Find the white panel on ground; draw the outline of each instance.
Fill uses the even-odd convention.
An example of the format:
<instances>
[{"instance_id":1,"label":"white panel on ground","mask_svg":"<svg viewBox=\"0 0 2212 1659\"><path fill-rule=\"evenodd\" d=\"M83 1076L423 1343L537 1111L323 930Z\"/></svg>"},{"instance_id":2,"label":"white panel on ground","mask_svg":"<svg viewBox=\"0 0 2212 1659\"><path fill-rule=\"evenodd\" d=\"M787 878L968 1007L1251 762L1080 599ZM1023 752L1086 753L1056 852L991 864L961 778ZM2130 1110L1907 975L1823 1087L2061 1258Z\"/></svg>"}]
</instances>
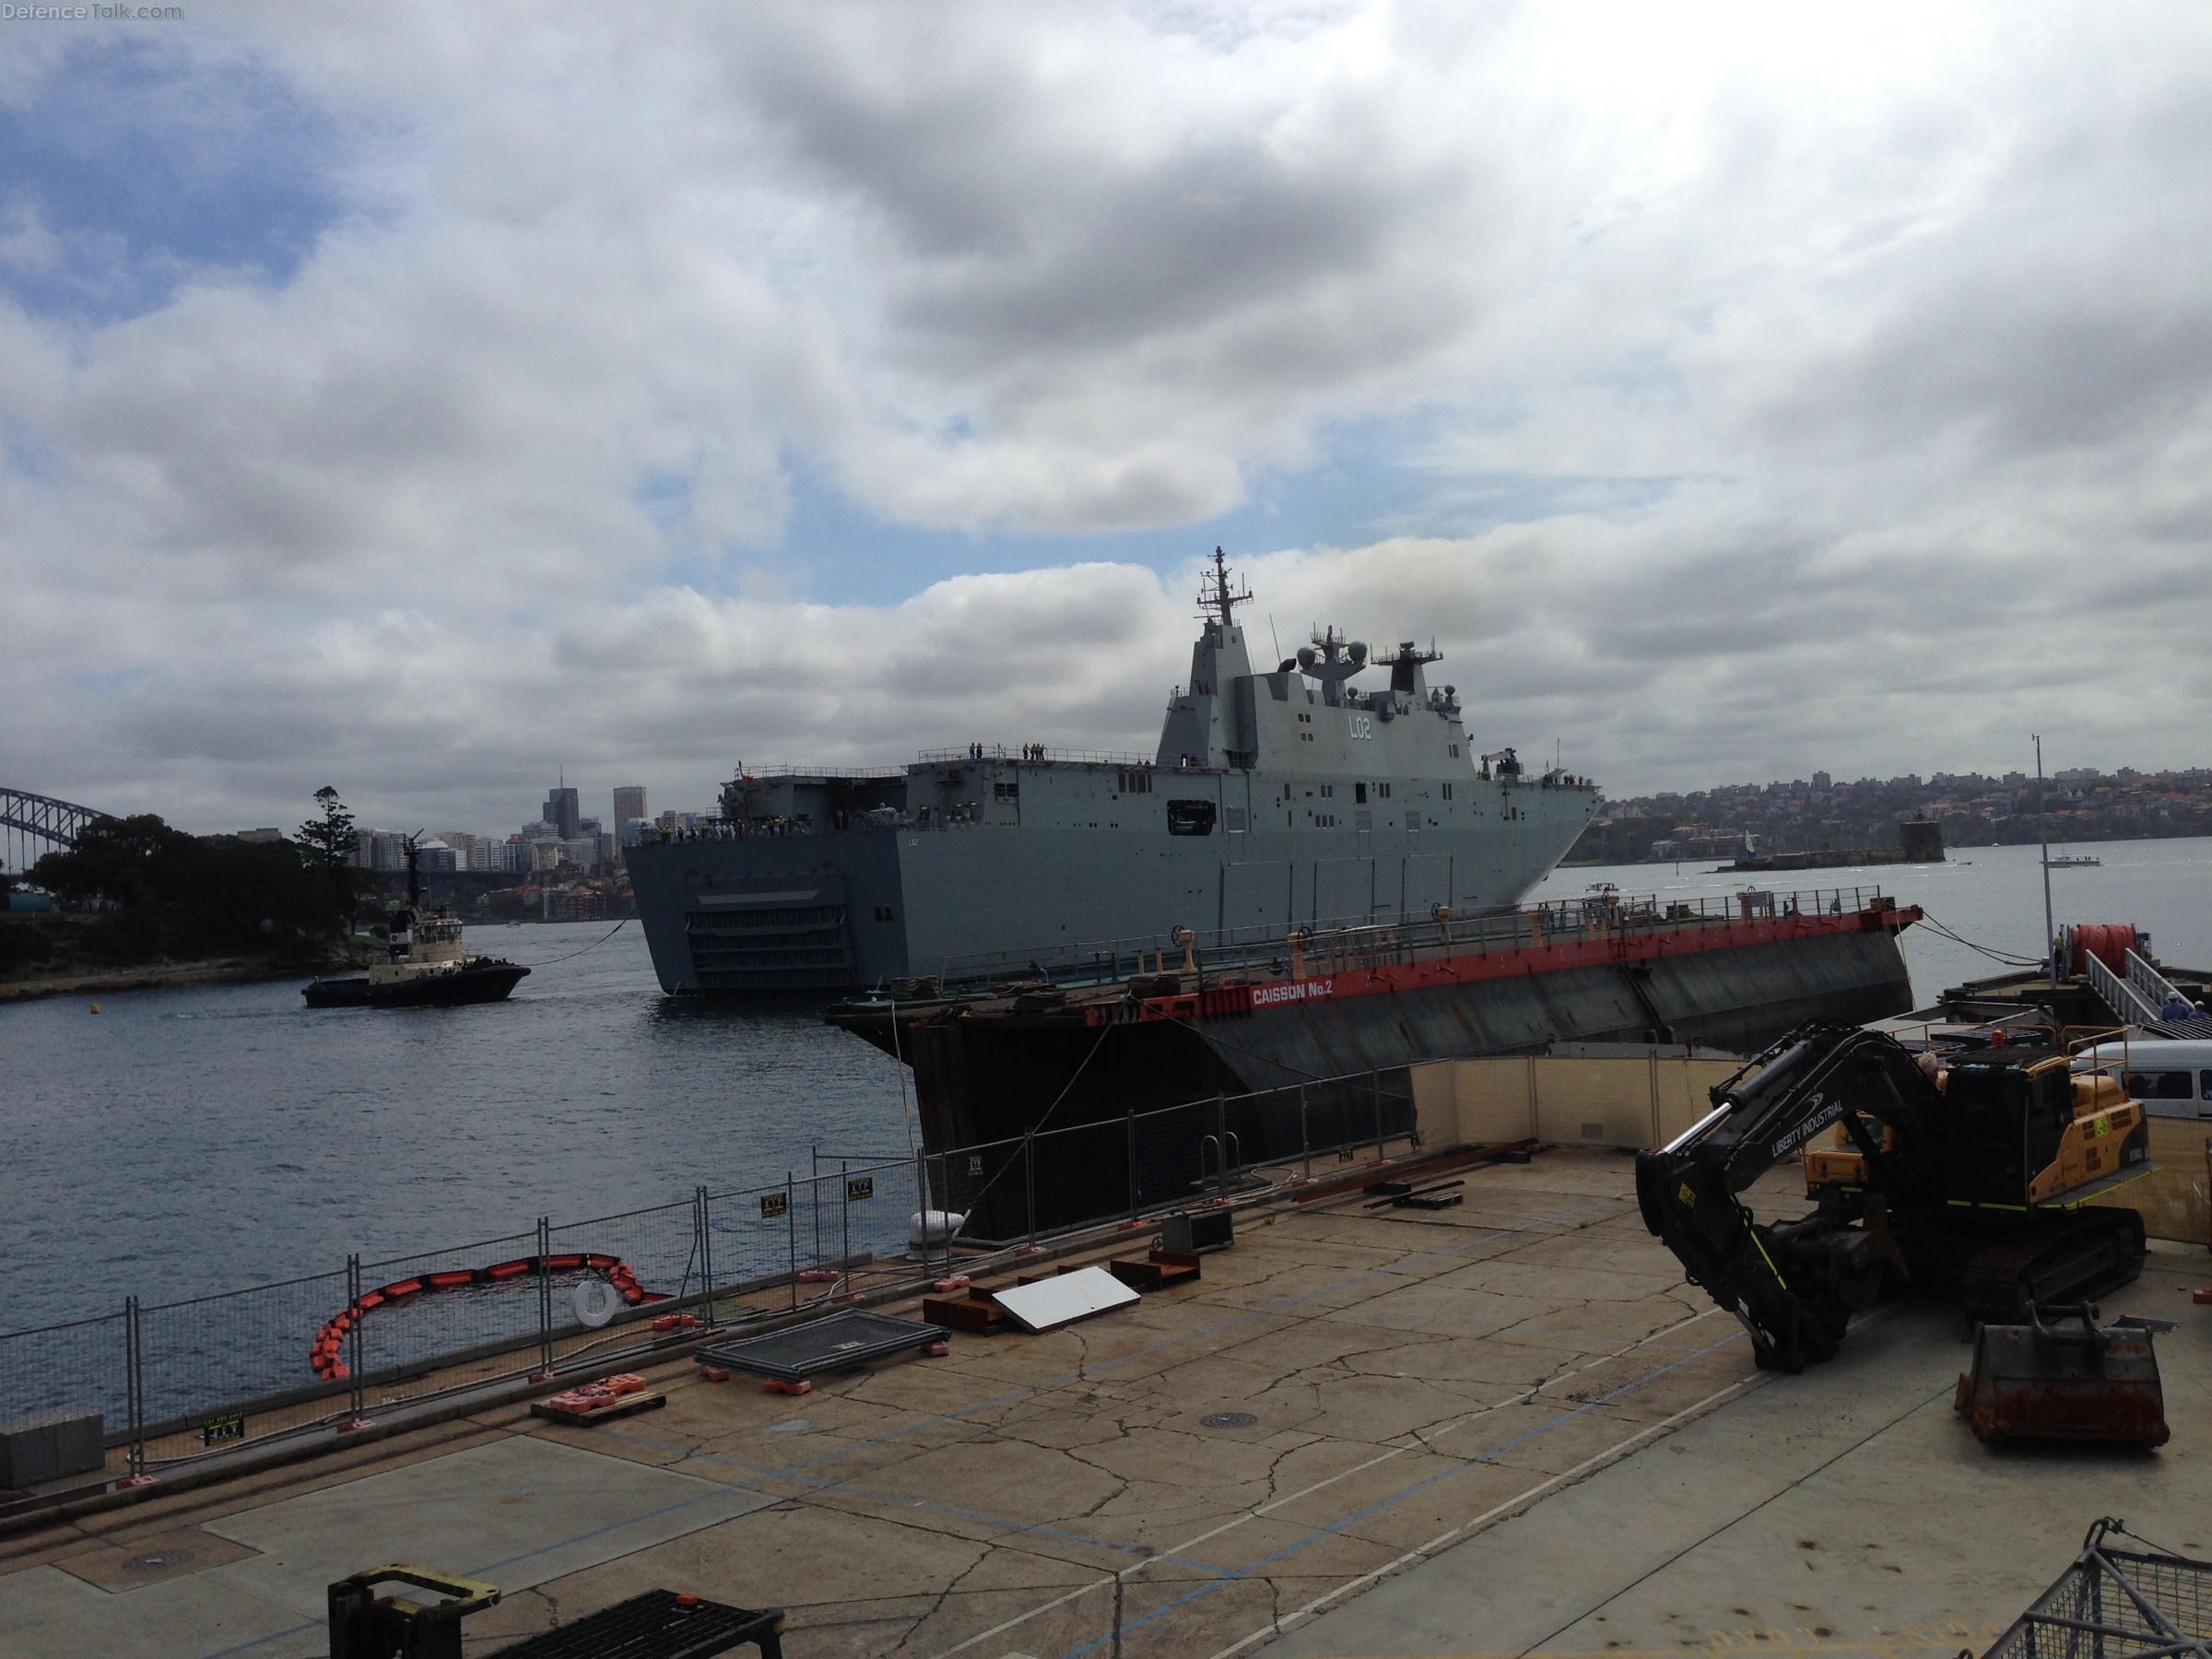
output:
<instances>
[{"instance_id":1,"label":"white panel on ground","mask_svg":"<svg viewBox=\"0 0 2212 1659\"><path fill-rule=\"evenodd\" d=\"M1024 1329L1035 1334L1058 1327L1139 1300L1137 1293L1120 1283L1103 1268L1091 1266L1025 1286L992 1291L993 1299Z\"/></svg>"}]
</instances>

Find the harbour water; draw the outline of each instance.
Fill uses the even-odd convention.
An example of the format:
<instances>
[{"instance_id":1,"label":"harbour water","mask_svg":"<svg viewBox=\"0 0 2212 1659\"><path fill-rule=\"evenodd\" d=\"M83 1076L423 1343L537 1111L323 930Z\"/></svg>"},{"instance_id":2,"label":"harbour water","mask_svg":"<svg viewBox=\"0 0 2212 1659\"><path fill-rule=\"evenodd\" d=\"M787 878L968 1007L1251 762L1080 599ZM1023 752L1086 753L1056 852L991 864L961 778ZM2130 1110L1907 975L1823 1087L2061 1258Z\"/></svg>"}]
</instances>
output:
<instances>
[{"instance_id":1,"label":"harbour water","mask_svg":"<svg viewBox=\"0 0 2212 1659\"><path fill-rule=\"evenodd\" d=\"M1595 883L1614 881L1624 895L1655 894L1663 900L1728 896L1751 888L1776 892L1871 886L1924 910L1936 926L1914 926L1900 938L1918 999L1928 1002L1946 986L2009 971L2006 965L1945 936L1941 929L2011 957L2040 959L2044 947L2042 879L2037 846L1953 848L1946 863L1754 874L1718 871L1711 861L1557 870L1531 896L1554 900L1579 896ZM2101 858L2101 867L2054 869L2050 876L2053 923L2130 922L2150 933L2155 951L2162 960L2192 968L2212 967L2212 838L2101 842L2072 850Z\"/></svg>"},{"instance_id":2,"label":"harbour water","mask_svg":"<svg viewBox=\"0 0 2212 1659\"><path fill-rule=\"evenodd\" d=\"M572 1220L687 1197L696 1184L747 1185L807 1171L810 1150L903 1156L911 1143L898 1066L871 1047L819 1023L819 998L736 1006L663 998L635 925L573 924L472 930L471 945L535 968L507 1005L388 1014L305 1011L295 982L103 996L99 1016L78 998L0 1006L0 1203L10 1247L0 1254L0 1331L113 1308L126 1293L165 1300L338 1267L350 1250L381 1256L527 1229L540 1214ZM1950 864L1759 877L1651 865L1555 872L1536 896L1571 898L1599 881L1666 899L1877 882L1969 940L2023 957L2039 952L2043 919L2036 848L1958 849ZM2052 873L2057 921L2130 921L2149 928L2162 958L2191 966L2212 964L2212 840L2097 844L2103 866ZM1902 941L1920 996L2001 966L1923 927Z\"/></svg>"},{"instance_id":3,"label":"harbour water","mask_svg":"<svg viewBox=\"0 0 2212 1659\"><path fill-rule=\"evenodd\" d=\"M469 947L534 968L509 1003L443 1010L304 1010L297 981L158 991L81 998L0 1006L0 1215L7 1218L10 1247L0 1254L0 1331L115 1307L125 1293L163 1300L341 1266L352 1250L372 1258L529 1229L541 1214L570 1221L688 1197L696 1184L732 1187L807 1172L810 1151L905 1154L899 1067L877 1051L820 1024L818 998L736 1006L664 998L634 922L613 935L606 923L470 929Z\"/></svg>"}]
</instances>

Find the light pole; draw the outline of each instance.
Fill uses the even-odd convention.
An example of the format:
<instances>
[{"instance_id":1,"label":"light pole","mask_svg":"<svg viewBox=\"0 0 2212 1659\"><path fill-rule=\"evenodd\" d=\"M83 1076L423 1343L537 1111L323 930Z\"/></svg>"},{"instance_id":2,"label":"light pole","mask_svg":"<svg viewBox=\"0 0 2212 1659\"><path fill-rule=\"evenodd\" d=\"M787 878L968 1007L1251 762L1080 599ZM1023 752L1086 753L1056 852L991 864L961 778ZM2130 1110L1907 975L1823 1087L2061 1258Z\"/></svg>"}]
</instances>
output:
<instances>
[{"instance_id":1,"label":"light pole","mask_svg":"<svg viewBox=\"0 0 2212 1659\"><path fill-rule=\"evenodd\" d=\"M2055 989L2059 982L2059 967L2050 886L2046 806L2042 785L2043 778L2040 735L2032 735L2037 764L2039 835L2041 839L2041 874L2045 916L2045 948L2050 985Z\"/></svg>"}]
</instances>

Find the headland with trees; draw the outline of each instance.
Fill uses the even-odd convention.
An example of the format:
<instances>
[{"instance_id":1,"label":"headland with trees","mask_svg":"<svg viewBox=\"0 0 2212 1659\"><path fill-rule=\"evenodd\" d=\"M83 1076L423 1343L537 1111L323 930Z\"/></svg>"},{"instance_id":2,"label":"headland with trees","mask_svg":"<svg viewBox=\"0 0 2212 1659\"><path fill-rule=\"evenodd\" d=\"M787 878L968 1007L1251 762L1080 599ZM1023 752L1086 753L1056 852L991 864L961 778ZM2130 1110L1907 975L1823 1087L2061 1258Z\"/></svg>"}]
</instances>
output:
<instances>
[{"instance_id":1,"label":"headland with trees","mask_svg":"<svg viewBox=\"0 0 2212 1659\"><path fill-rule=\"evenodd\" d=\"M354 820L333 787L316 794L317 812L290 838L262 841L230 835L194 836L150 814L95 820L81 831L72 848L45 854L26 873L26 883L53 900L52 910L10 912L0 923L0 999L155 985L301 976L357 963L355 927L368 910L382 922L383 878L356 865Z\"/></svg>"}]
</instances>

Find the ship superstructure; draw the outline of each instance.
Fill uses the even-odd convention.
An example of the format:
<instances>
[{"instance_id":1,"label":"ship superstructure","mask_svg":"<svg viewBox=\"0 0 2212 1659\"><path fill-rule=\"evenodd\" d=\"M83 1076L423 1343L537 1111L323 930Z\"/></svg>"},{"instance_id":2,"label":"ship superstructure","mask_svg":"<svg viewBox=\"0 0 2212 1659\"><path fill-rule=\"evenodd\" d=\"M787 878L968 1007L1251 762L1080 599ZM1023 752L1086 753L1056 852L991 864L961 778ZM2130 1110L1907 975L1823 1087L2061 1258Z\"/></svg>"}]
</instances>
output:
<instances>
[{"instance_id":1,"label":"ship superstructure","mask_svg":"<svg viewBox=\"0 0 2212 1659\"><path fill-rule=\"evenodd\" d=\"M1171 947L1180 929L1206 941L1253 929L1406 921L1508 908L1553 867L1596 810L1595 785L1556 770L1531 776L1508 748L1479 756L1467 736L1456 688L1428 682L1438 653L1406 641L1382 659L1329 629L1271 671L1256 672L1235 608L1246 601L1217 549L1188 681L1170 697L1157 752L1148 757L1073 752L1032 745L932 751L895 772L787 769L737 775L722 791L722 818L699 831L632 848L629 862L658 979L672 993L852 987L982 971L1002 960L1011 972L1078 956ZM1389 684L1361 690L1349 682L1367 670L1388 671Z\"/></svg>"}]
</instances>

